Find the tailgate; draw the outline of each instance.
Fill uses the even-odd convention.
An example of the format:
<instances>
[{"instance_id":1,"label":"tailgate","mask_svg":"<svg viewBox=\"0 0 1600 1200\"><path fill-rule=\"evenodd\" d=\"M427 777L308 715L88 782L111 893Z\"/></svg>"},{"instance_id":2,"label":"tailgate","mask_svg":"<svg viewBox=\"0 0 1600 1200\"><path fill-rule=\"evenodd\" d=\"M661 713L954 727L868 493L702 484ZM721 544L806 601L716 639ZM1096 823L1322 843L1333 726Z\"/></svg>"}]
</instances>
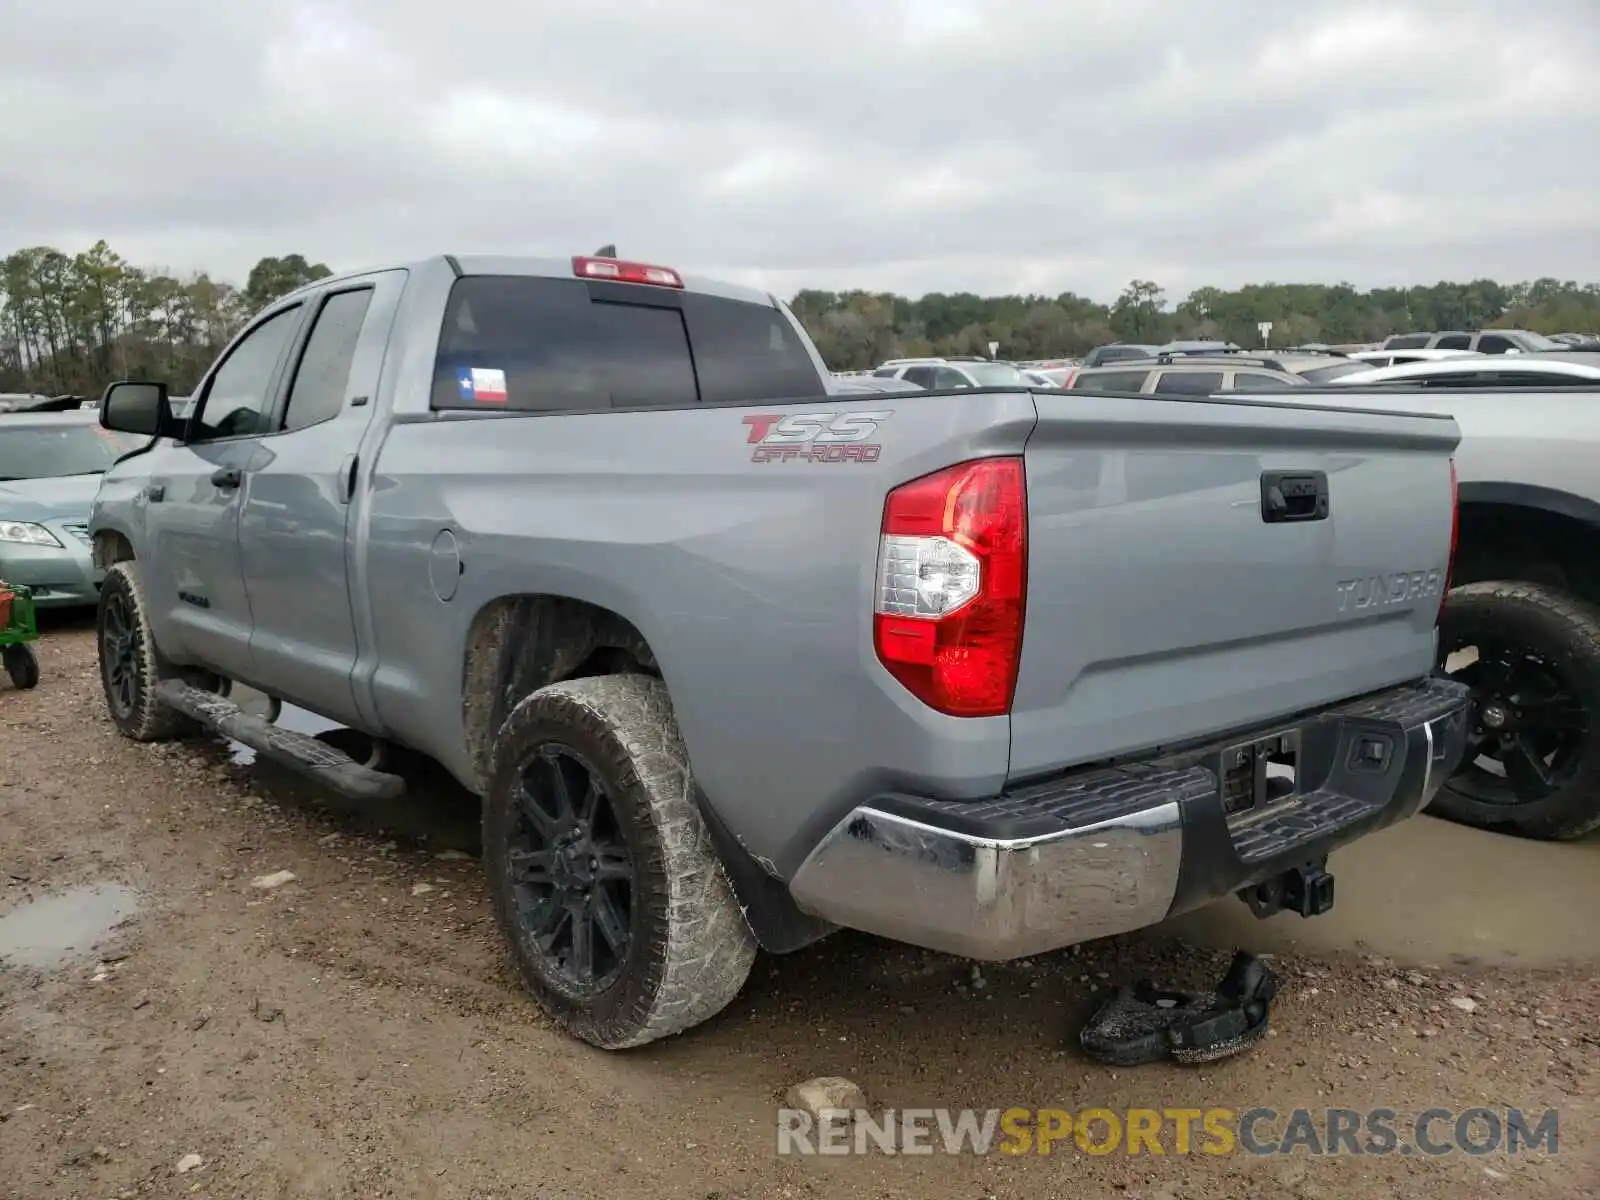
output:
<instances>
[{"instance_id":1,"label":"tailgate","mask_svg":"<svg viewBox=\"0 0 1600 1200\"><path fill-rule=\"evenodd\" d=\"M1460 434L1450 417L1323 409L1260 401L1173 401L1034 392L1041 420L1027 446L1028 588L1022 656L1013 710L1011 776L1018 777L1261 724L1428 674L1434 665L1436 618L1448 556L1453 514L1450 458Z\"/></svg>"}]
</instances>

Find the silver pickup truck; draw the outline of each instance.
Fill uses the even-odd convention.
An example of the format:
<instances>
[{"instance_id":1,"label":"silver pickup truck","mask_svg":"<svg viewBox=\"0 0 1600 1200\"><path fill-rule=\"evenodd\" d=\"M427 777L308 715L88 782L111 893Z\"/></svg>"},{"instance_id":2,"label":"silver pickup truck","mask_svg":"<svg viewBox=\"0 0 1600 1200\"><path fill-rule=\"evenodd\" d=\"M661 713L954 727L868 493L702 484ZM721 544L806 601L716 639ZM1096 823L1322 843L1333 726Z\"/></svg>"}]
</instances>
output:
<instances>
[{"instance_id":1,"label":"silver pickup truck","mask_svg":"<svg viewBox=\"0 0 1600 1200\"><path fill-rule=\"evenodd\" d=\"M527 987L572 1034L607 1049L637 1045L695 1026L740 990L756 950L793 951L842 925L984 960L1019 957L1146 926L1234 892L1258 910L1317 914L1333 903L1328 851L1418 811L1457 765L1465 745L1467 688L1432 676L1455 521L1451 418L1244 401L1170 401L1013 388L830 396L825 367L791 312L771 296L616 259L443 258L320 281L263 311L210 369L181 420L158 383L113 383L101 403L106 427L155 437L105 474L90 527L106 576L98 624L101 667L111 719L127 737L149 741L203 728L227 735L347 793L382 798L402 790L404 754L431 756L483 799L484 856L496 915ZM245 713L226 697L234 680L320 714L367 739L357 757Z\"/></svg>"}]
</instances>

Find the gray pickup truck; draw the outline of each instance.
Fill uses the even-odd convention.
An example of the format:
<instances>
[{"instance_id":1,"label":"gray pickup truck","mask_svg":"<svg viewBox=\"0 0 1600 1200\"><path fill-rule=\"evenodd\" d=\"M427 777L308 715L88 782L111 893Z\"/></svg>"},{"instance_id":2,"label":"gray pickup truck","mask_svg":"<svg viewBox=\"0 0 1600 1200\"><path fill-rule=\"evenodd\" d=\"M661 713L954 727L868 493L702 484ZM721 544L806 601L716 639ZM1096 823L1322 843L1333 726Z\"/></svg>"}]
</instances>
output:
<instances>
[{"instance_id":1,"label":"gray pickup truck","mask_svg":"<svg viewBox=\"0 0 1600 1200\"><path fill-rule=\"evenodd\" d=\"M105 474L90 527L106 577L98 622L101 669L111 718L125 736L146 741L201 729L222 733L350 794L386 798L405 787L405 754L433 758L483 799L484 856L495 911L526 986L570 1033L604 1048L635 1046L688 1028L720 1011L742 987L756 950L793 951L842 926L981 959L1010 959L1146 926L1234 892L1260 911L1322 912L1333 900L1328 851L1418 811L1456 766L1465 747L1467 688L1431 675L1454 530L1453 419L1302 405L1068 394L1017 387L853 396L828 393L825 366L788 309L771 296L614 259L443 258L319 281L262 311L208 372L180 420L159 383L113 383L101 403L106 427L155 437ZM366 739L355 756L241 711L226 695L234 680L321 715Z\"/></svg>"}]
</instances>

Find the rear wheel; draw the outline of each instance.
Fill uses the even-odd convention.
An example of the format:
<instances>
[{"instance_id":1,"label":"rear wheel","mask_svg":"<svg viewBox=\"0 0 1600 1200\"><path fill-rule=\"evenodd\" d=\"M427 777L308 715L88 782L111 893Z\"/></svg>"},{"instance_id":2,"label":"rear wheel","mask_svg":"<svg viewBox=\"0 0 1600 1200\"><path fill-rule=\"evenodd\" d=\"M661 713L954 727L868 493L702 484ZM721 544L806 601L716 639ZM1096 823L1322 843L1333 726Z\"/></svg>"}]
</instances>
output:
<instances>
[{"instance_id":1,"label":"rear wheel","mask_svg":"<svg viewBox=\"0 0 1600 1200\"><path fill-rule=\"evenodd\" d=\"M1600 827L1600 609L1553 587L1525 582L1481 582L1454 589L1448 599L1440 629L1440 662L1445 673L1473 687L1473 721L1463 765L1441 790L1429 811L1459 822L1545 840L1572 840Z\"/></svg>"},{"instance_id":2,"label":"rear wheel","mask_svg":"<svg viewBox=\"0 0 1600 1200\"><path fill-rule=\"evenodd\" d=\"M564 681L534 692L515 707L496 739L484 814L484 855L496 914L525 985L551 1015L576 1037L606 1049L633 1047L682 1031L713 1017L739 993L754 959L755 943L726 881L695 802L686 754L662 682L643 675L615 675Z\"/></svg>"},{"instance_id":3,"label":"rear wheel","mask_svg":"<svg viewBox=\"0 0 1600 1200\"><path fill-rule=\"evenodd\" d=\"M97 640L103 689L112 721L120 733L134 741L149 742L167 740L198 728L190 719L161 704L155 694L156 683L176 673L163 664L149 628L146 607L134 560L116 563L107 570L101 588L97 625Z\"/></svg>"}]
</instances>

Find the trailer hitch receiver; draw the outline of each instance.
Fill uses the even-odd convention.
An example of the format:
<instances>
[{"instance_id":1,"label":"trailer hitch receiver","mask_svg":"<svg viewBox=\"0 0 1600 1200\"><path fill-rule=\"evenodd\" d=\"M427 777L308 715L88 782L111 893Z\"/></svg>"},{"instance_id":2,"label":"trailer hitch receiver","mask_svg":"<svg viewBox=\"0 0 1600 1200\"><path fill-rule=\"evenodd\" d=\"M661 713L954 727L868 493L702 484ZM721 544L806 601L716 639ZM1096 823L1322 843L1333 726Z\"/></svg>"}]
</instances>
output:
<instances>
[{"instance_id":1,"label":"trailer hitch receiver","mask_svg":"<svg viewBox=\"0 0 1600 1200\"><path fill-rule=\"evenodd\" d=\"M1333 876L1326 871L1326 856L1294 867L1271 879L1241 890L1239 894L1259 919L1281 911L1293 911L1305 918L1320 915L1333 908L1335 893Z\"/></svg>"}]
</instances>

